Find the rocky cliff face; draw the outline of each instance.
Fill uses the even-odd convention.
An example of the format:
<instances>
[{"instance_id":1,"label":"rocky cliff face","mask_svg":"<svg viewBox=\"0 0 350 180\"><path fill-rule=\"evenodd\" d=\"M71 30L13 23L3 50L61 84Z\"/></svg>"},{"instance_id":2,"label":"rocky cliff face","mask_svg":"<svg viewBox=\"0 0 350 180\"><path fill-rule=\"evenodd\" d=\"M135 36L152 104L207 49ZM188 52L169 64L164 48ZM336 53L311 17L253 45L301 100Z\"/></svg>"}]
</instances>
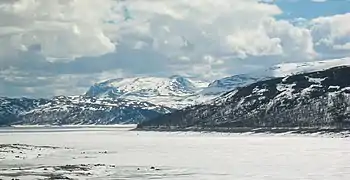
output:
<instances>
[{"instance_id":1,"label":"rocky cliff face","mask_svg":"<svg viewBox=\"0 0 350 180\"><path fill-rule=\"evenodd\" d=\"M141 123L138 127L142 129L155 129L159 128L172 129L196 128L245 127L251 127L255 128L262 127L319 127L350 128L350 67L343 66L310 73L305 73L258 82L228 92L217 98L210 103L193 106Z\"/></svg>"}]
</instances>

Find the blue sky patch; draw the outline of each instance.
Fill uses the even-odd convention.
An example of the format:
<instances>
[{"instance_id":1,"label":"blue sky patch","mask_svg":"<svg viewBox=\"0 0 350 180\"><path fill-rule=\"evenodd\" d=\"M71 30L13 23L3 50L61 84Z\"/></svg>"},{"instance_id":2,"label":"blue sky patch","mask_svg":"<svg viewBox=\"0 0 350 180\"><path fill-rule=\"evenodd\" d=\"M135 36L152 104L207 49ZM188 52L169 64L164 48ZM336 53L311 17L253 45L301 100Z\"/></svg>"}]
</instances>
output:
<instances>
[{"instance_id":1,"label":"blue sky patch","mask_svg":"<svg viewBox=\"0 0 350 180\"><path fill-rule=\"evenodd\" d=\"M311 0L275 0L274 4L276 4L282 9L283 13L276 18L286 19L303 18L307 19L311 19L316 18L322 16L332 16L338 14L342 14L349 13L350 11L350 0L328 0L324 2L315 2Z\"/></svg>"}]
</instances>

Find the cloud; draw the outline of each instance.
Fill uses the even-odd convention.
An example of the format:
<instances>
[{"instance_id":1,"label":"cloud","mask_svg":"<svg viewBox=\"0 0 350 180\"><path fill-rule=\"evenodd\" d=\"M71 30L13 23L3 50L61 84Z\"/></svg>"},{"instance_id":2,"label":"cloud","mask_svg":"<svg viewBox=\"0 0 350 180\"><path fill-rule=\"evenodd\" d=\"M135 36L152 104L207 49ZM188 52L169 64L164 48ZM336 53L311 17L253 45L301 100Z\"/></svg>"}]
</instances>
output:
<instances>
[{"instance_id":1,"label":"cloud","mask_svg":"<svg viewBox=\"0 0 350 180\"><path fill-rule=\"evenodd\" d=\"M271 44L276 43L268 37L265 32L257 32L255 28L259 28L263 22L272 16L281 13L277 6L261 4L251 0L245 1L240 0L208 1L209 0L201 1L195 0L193 1L167 1L167 4L163 1L138 1L141 3L130 6L130 11L134 13L135 18L140 22L148 21L147 25L147 35L140 32L133 33L132 36L144 35L152 41L143 41L144 44L151 46L157 51L163 53L172 58L185 55L190 56L191 59L197 59L207 54L212 54L216 56L221 56L227 54L257 54L255 55L274 53L276 47L271 48ZM242 33L250 30L254 34L265 36L264 42L258 43L252 43L247 48L246 41L251 40L251 35ZM212 10L214 9L220 9L220 11ZM127 35L131 35L128 30Z\"/></svg>"},{"instance_id":2,"label":"cloud","mask_svg":"<svg viewBox=\"0 0 350 180\"><path fill-rule=\"evenodd\" d=\"M107 0L96 1L92 0L15 0L11 1L7 0L0 0L0 55L5 56L10 56L21 51L33 51L41 54L50 60L61 59L72 59L76 57L89 56L95 56L114 51L115 46L110 38L106 36L102 27L103 20L109 17L113 6L113 1Z\"/></svg>"},{"instance_id":3,"label":"cloud","mask_svg":"<svg viewBox=\"0 0 350 180\"><path fill-rule=\"evenodd\" d=\"M320 2L321 3L322 2L326 2L328 0L312 0L310 1L316 2Z\"/></svg>"},{"instance_id":4,"label":"cloud","mask_svg":"<svg viewBox=\"0 0 350 180\"><path fill-rule=\"evenodd\" d=\"M88 87L97 82L99 82L109 78L113 76L114 78L123 77L127 75L120 70L111 70L105 71L101 73L77 74L62 74L58 75L54 73L36 71L38 72L25 72L22 70L15 68L10 68L0 72L0 95L3 95L19 97L23 96L36 97L50 97L54 95L78 95L84 93Z\"/></svg>"},{"instance_id":5,"label":"cloud","mask_svg":"<svg viewBox=\"0 0 350 180\"><path fill-rule=\"evenodd\" d=\"M292 26L285 22L278 22L272 17L283 12L276 5L260 3L256 0L225 0L219 1L203 0L181 1L141 0L125 0L121 1L107 0L98 3L92 0L54 0L50 1L40 0L34 1L24 0L16 1L2 1L0 12L3 18L0 31L3 37L0 42L4 50L3 54L11 52L26 51L39 53L48 60L69 60L77 57L94 56L114 52L115 44L120 43L127 47L141 50L145 48L162 54L172 61L178 61L179 57L187 56L192 61L200 61L207 53L217 58L226 56L242 58L249 56L281 55L287 53L288 49L283 46L287 39L294 46L303 48L310 38L307 33L302 32L304 41L290 37L301 33L299 29ZM121 17L125 16L125 9L128 14L128 22L122 21ZM309 47L307 53L312 53Z\"/></svg>"},{"instance_id":6,"label":"cloud","mask_svg":"<svg viewBox=\"0 0 350 180\"><path fill-rule=\"evenodd\" d=\"M349 47L346 33L348 28L344 22L346 18L334 17L325 17L299 23L275 18L284 13L275 3L263 3L259 0L222 0L218 1L208 0L103 0L24 0L10 1L0 0L0 95L15 95L44 96L64 94L77 94L82 93L94 82L122 76L150 75L159 76L167 76L178 74L207 80L211 80L229 75L251 71L278 63L296 61L309 61L322 57L332 57L346 51Z\"/></svg>"},{"instance_id":7,"label":"cloud","mask_svg":"<svg viewBox=\"0 0 350 180\"><path fill-rule=\"evenodd\" d=\"M320 52L324 53L324 56L350 56L350 26L348 25L350 17L350 13L346 13L348 14L344 14L327 17L322 17L314 19L310 22L310 26L311 31L314 41L315 48Z\"/></svg>"},{"instance_id":8,"label":"cloud","mask_svg":"<svg viewBox=\"0 0 350 180\"><path fill-rule=\"evenodd\" d=\"M156 53L161 53L173 68L180 64L187 64L190 66L208 66L205 58L209 56L218 61L224 61L221 65L221 69L237 60L248 59L252 57L262 57L263 60L268 56L280 56L280 59L295 61L307 60L311 58L315 55L312 44L312 38L308 30L293 26L290 22L277 20L273 17L282 13L282 12L276 5L260 3L255 0L227 0L217 1L201 0L183 1L126 1L125 6L129 8L133 21L129 23L120 24L119 36L121 37L118 42L136 49L150 49ZM219 65L215 65L219 71ZM264 64L262 60L258 63Z\"/></svg>"}]
</instances>

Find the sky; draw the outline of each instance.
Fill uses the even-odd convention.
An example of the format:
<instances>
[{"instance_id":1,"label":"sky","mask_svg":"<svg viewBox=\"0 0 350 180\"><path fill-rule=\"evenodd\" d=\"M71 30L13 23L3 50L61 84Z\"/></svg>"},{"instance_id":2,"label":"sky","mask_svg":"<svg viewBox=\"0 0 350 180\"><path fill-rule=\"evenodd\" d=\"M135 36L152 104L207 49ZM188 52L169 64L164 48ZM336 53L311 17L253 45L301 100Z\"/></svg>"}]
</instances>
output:
<instances>
[{"instance_id":1,"label":"sky","mask_svg":"<svg viewBox=\"0 0 350 180\"><path fill-rule=\"evenodd\" d=\"M350 56L350 0L189 0L31 0L0 0L0 96L19 97L49 97L57 95L75 95L82 94L94 83L113 78L143 76L151 76L168 77L172 75L180 75L209 82L216 79L236 74L247 73L282 63L293 62L303 62L346 57Z\"/></svg>"}]
</instances>

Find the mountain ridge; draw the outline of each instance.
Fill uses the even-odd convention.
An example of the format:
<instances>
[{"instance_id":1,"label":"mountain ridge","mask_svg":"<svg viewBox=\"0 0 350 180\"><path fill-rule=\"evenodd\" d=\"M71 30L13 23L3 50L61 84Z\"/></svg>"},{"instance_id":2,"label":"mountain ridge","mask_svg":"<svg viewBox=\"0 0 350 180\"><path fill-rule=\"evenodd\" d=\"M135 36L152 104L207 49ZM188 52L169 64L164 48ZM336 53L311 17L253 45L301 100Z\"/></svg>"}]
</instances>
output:
<instances>
[{"instance_id":1,"label":"mountain ridge","mask_svg":"<svg viewBox=\"0 0 350 180\"><path fill-rule=\"evenodd\" d=\"M219 95L239 87L243 87L250 84L260 81L281 77L284 77L298 74L311 72L320 71L334 67L341 66L350 66L350 57L345 58L317 61L310 62L288 63L278 64L266 69L261 70L253 72L242 74L238 74L231 76L226 77L216 80L209 84L207 88L203 89L203 94L210 94Z\"/></svg>"},{"instance_id":2,"label":"mountain ridge","mask_svg":"<svg viewBox=\"0 0 350 180\"><path fill-rule=\"evenodd\" d=\"M216 98L225 92L257 82L274 78L303 73L317 71L333 67L344 65L350 65L350 58L344 58L340 59L335 59L311 62L293 63L287 63L275 65L269 68L250 73L238 74L218 79L210 83L206 83L202 81L197 82L191 79L176 75L168 77L157 77L147 76L111 79L97 83L90 87L85 96L98 98L117 99L126 99L140 101L145 101L154 104L168 107L174 109L180 109L197 104L205 103Z\"/></svg>"},{"instance_id":3,"label":"mountain ridge","mask_svg":"<svg viewBox=\"0 0 350 180\"><path fill-rule=\"evenodd\" d=\"M350 76L350 66L340 66L321 71L294 75L257 82L226 93L221 96L211 103L194 106L173 112L139 124L138 129L165 129L169 130L174 129L226 128L288 128L305 127L324 128L328 127L339 128L350 128L350 87L350 79L346 78Z\"/></svg>"},{"instance_id":4,"label":"mountain ridge","mask_svg":"<svg viewBox=\"0 0 350 180\"><path fill-rule=\"evenodd\" d=\"M47 124L56 125L83 124L134 124L157 116L161 114L168 113L173 110L165 107L154 105L147 102L140 102L128 100L123 100L121 99L112 101L103 99L89 98L81 96L58 96L51 99L40 99L18 98L0 98L0 125L12 125L16 124L39 125L43 125Z\"/></svg>"},{"instance_id":5,"label":"mountain ridge","mask_svg":"<svg viewBox=\"0 0 350 180\"><path fill-rule=\"evenodd\" d=\"M57 96L51 99L9 98L0 98L0 122L5 122L2 124L11 124L15 122L27 124L54 123L59 124L63 122L75 124L101 124L138 123L176 110L199 105L204 106L207 104L216 104L225 102L225 100L234 96L235 92L245 87L258 82L262 82L277 78L283 78L300 74L318 71L340 65L350 65L350 58L339 59L313 62L280 64L264 70L245 74L240 74L216 80L211 83L206 83L176 75L166 78L143 76L145 77L122 78L112 79L97 83L91 87L84 95L76 96Z\"/></svg>"}]
</instances>

